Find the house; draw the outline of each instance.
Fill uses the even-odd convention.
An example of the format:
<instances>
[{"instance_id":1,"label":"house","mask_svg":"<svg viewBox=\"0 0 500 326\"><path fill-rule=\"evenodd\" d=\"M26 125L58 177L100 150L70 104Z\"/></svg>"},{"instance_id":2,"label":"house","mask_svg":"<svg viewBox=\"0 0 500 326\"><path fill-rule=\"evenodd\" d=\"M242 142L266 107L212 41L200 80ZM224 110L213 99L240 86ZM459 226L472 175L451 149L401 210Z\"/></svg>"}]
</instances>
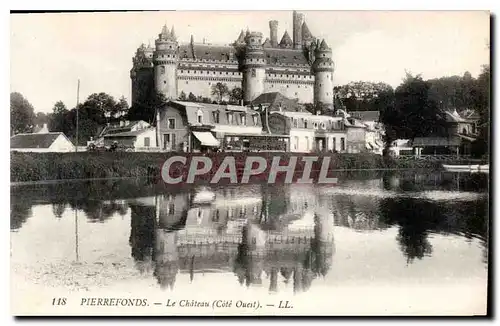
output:
<instances>
[{"instance_id":1,"label":"house","mask_svg":"<svg viewBox=\"0 0 500 326\"><path fill-rule=\"evenodd\" d=\"M157 128L159 143L162 150L171 151L189 151L224 150L253 150L278 149L285 150L285 140L279 137L275 137L263 133L261 115L257 111L245 106L223 105L175 101L170 101L159 111L157 119L159 123Z\"/></svg>"},{"instance_id":2,"label":"house","mask_svg":"<svg viewBox=\"0 0 500 326\"><path fill-rule=\"evenodd\" d=\"M109 124L101 130L95 140L91 140L88 145L93 144L98 147L108 147L115 143L116 143L123 147L132 149L136 151L140 151L144 150L148 151L158 148L157 143L157 137L155 129L148 123L142 120L134 121L123 121L123 120L116 124Z\"/></svg>"},{"instance_id":3,"label":"house","mask_svg":"<svg viewBox=\"0 0 500 326\"><path fill-rule=\"evenodd\" d=\"M71 141L61 132L48 132L44 133L38 133L18 134L11 137L10 144L11 151L28 152L70 152L75 151L75 147Z\"/></svg>"},{"instance_id":4,"label":"house","mask_svg":"<svg viewBox=\"0 0 500 326\"><path fill-rule=\"evenodd\" d=\"M346 150L346 132L342 117L338 116L314 115L309 112L277 111L269 113L267 120L271 134L284 135L289 136L289 151L294 152L329 151L335 151L342 152Z\"/></svg>"},{"instance_id":5,"label":"house","mask_svg":"<svg viewBox=\"0 0 500 326\"><path fill-rule=\"evenodd\" d=\"M115 143L125 148L135 151L147 151L154 150L158 149L157 143L157 139L156 128L152 127L147 128L135 130L136 131L129 131L117 133L110 133L103 136L104 144L105 147L109 147Z\"/></svg>"},{"instance_id":6,"label":"house","mask_svg":"<svg viewBox=\"0 0 500 326\"><path fill-rule=\"evenodd\" d=\"M411 145L411 141L408 139L397 139L392 142L390 148L389 146L389 151L393 156L398 157L401 155L413 155L413 148Z\"/></svg>"},{"instance_id":7,"label":"house","mask_svg":"<svg viewBox=\"0 0 500 326\"><path fill-rule=\"evenodd\" d=\"M382 155L382 153L384 146L383 135L384 137L384 130L383 125L380 121L380 111L350 111L350 117L356 119L366 126L365 135L365 148L370 152Z\"/></svg>"},{"instance_id":8,"label":"house","mask_svg":"<svg viewBox=\"0 0 500 326\"><path fill-rule=\"evenodd\" d=\"M445 136L440 136L416 137L412 143L416 156L425 155L471 155L471 145L477 138L479 130L477 124L479 120L478 114L466 109L461 115L454 109L444 111L443 115L445 123L444 129L442 133Z\"/></svg>"}]
</instances>

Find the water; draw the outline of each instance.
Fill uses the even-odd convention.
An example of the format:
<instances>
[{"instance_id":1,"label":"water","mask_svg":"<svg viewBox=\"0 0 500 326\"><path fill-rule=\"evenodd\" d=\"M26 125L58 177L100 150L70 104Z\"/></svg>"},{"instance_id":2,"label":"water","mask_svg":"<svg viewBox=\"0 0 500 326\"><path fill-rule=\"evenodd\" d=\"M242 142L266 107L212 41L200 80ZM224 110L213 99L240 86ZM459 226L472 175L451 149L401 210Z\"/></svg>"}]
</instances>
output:
<instances>
[{"instance_id":1,"label":"water","mask_svg":"<svg viewBox=\"0 0 500 326\"><path fill-rule=\"evenodd\" d=\"M290 299L297 308L282 313L333 314L461 314L484 313L486 308L488 241L488 176L483 174L425 173L407 172L371 172L340 174L337 186L311 185L261 185L173 187L141 180L122 180L67 183L11 187L11 269L14 299L24 302L26 293L78 293L82 295L120 293L156 300L165 300L165 295L188 299L217 295L223 299L254 298L265 301L275 297ZM160 309L155 314L166 313Z\"/></svg>"}]
</instances>

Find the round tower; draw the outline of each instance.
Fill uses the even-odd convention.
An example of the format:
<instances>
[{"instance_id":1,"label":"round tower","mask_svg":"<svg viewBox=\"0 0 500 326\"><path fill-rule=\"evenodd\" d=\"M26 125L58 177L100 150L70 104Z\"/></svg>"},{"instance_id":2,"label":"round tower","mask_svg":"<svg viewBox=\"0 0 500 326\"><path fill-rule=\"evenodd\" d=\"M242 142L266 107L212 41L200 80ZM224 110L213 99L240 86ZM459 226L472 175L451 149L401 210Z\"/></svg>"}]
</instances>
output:
<instances>
[{"instance_id":1,"label":"round tower","mask_svg":"<svg viewBox=\"0 0 500 326\"><path fill-rule=\"evenodd\" d=\"M263 48L262 41L263 35L259 32L247 32L245 39L246 46L245 49L245 53L243 65L243 83L242 88L244 91L244 102L250 102L264 92L265 72L266 61Z\"/></svg>"},{"instance_id":2,"label":"round tower","mask_svg":"<svg viewBox=\"0 0 500 326\"><path fill-rule=\"evenodd\" d=\"M178 55L177 51L178 45L173 26L171 33L165 24L158 38L155 42L156 47L154 52L153 59L154 64L155 86L156 92L164 94L167 99L177 99L177 71Z\"/></svg>"},{"instance_id":3,"label":"round tower","mask_svg":"<svg viewBox=\"0 0 500 326\"><path fill-rule=\"evenodd\" d=\"M312 68L315 75L314 96L314 103L317 104L322 103L332 107L333 103L333 78L334 66L332 58L332 51L323 39L319 45L319 39L315 51L315 60Z\"/></svg>"}]
</instances>

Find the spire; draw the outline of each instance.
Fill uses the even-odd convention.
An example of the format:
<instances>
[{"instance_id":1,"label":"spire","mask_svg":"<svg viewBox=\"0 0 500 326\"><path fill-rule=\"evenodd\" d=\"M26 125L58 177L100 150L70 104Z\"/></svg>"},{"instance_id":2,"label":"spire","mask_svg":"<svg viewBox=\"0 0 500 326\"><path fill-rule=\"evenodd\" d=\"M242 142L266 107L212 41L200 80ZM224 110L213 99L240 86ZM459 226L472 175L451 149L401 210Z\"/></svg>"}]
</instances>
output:
<instances>
[{"instance_id":1,"label":"spire","mask_svg":"<svg viewBox=\"0 0 500 326\"><path fill-rule=\"evenodd\" d=\"M271 42L269 38L266 38L265 43L264 41L263 46L264 48L268 48L272 47L272 46Z\"/></svg>"},{"instance_id":2,"label":"spire","mask_svg":"<svg viewBox=\"0 0 500 326\"><path fill-rule=\"evenodd\" d=\"M330 50L330 49L325 40L326 39L323 39L320 45L319 49L322 50Z\"/></svg>"},{"instance_id":3,"label":"spire","mask_svg":"<svg viewBox=\"0 0 500 326\"><path fill-rule=\"evenodd\" d=\"M168 28L166 24L164 24L163 29L162 27L161 35L168 36L166 35L170 35L169 34Z\"/></svg>"},{"instance_id":4,"label":"spire","mask_svg":"<svg viewBox=\"0 0 500 326\"><path fill-rule=\"evenodd\" d=\"M176 40L176 36L174 28L174 26L173 24L171 30L170 34L173 40Z\"/></svg>"},{"instance_id":5,"label":"spire","mask_svg":"<svg viewBox=\"0 0 500 326\"><path fill-rule=\"evenodd\" d=\"M245 34L243 30L243 28L240 33L238 39L237 37L236 43L244 43L245 41Z\"/></svg>"},{"instance_id":6,"label":"spire","mask_svg":"<svg viewBox=\"0 0 500 326\"><path fill-rule=\"evenodd\" d=\"M303 41L309 39L313 38L313 37L305 21L302 26L302 39Z\"/></svg>"},{"instance_id":7,"label":"spire","mask_svg":"<svg viewBox=\"0 0 500 326\"><path fill-rule=\"evenodd\" d=\"M244 36L249 36L250 35L250 31L248 27L247 26L246 35Z\"/></svg>"},{"instance_id":8,"label":"spire","mask_svg":"<svg viewBox=\"0 0 500 326\"><path fill-rule=\"evenodd\" d=\"M194 44L194 37L195 36L191 35L190 40L190 44Z\"/></svg>"},{"instance_id":9,"label":"spire","mask_svg":"<svg viewBox=\"0 0 500 326\"><path fill-rule=\"evenodd\" d=\"M286 30L281 40L280 45L281 47L285 47L293 45L293 42L287 31Z\"/></svg>"}]
</instances>

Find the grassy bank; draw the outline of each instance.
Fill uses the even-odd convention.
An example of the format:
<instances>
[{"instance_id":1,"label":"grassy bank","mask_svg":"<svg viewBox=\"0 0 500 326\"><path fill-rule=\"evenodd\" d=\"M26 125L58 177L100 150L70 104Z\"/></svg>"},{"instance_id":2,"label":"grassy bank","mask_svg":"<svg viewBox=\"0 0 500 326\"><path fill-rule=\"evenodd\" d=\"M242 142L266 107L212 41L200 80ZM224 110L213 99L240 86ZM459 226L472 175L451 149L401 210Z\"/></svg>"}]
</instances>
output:
<instances>
[{"instance_id":1,"label":"grassy bank","mask_svg":"<svg viewBox=\"0 0 500 326\"><path fill-rule=\"evenodd\" d=\"M11 157L11 182L22 182L56 180L111 178L131 178L148 176L153 169L157 173L167 158L178 154L172 153L142 153L108 152L98 153L92 152L70 153L22 153L12 152ZM212 159L214 172L226 156L235 156L236 165L240 170L248 155L265 157L269 167L273 157L280 156L283 162L287 162L292 156L299 156L296 170L300 170L303 163L300 157L307 156L331 156L330 169L348 170L355 169L439 168L441 163L431 162L425 162L417 164L413 162L402 162L372 154L304 154L282 153L216 153L205 155ZM201 154L180 154L187 157L189 163L190 158ZM186 164L181 172L185 174L189 165ZM320 168L319 165L313 165L313 171Z\"/></svg>"}]
</instances>

